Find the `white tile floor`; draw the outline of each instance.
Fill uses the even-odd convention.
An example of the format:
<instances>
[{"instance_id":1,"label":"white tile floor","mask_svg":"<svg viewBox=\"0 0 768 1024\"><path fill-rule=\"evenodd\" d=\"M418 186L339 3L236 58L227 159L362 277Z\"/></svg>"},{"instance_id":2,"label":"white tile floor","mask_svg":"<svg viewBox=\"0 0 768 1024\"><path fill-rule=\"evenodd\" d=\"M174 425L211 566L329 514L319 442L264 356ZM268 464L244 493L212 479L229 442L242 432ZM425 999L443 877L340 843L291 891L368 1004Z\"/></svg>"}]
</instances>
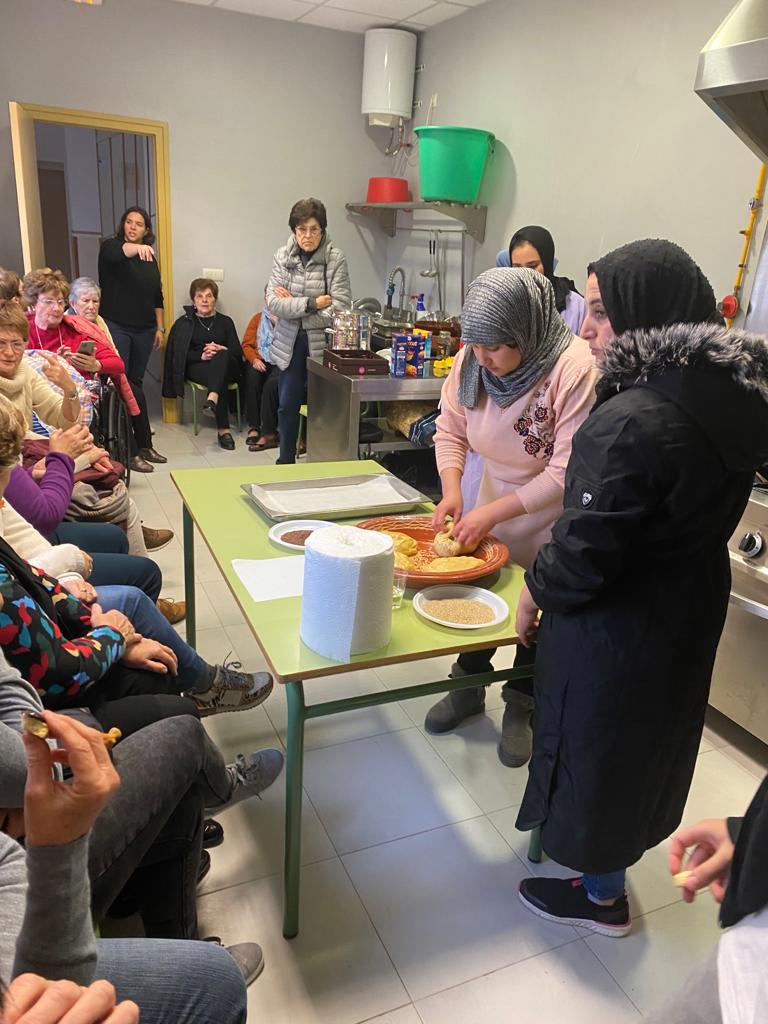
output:
<instances>
[{"instance_id":1,"label":"white tile floor","mask_svg":"<svg viewBox=\"0 0 768 1024\"><path fill-rule=\"evenodd\" d=\"M513 826L525 783L525 771L501 768L495 749L501 714L498 686L487 699L488 713L446 737L427 737L421 726L432 697L311 722L307 729L300 936L288 943L281 936L282 779L264 797L221 814L227 842L212 853L213 867L201 889L200 912L202 929L232 942L255 938L265 949L266 970L249 991L249 1020L279 1024L490 1024L514 1020L516 1024L616 1024L637 1019L660 1002L717 941L716 905L706 896L689 908L681 903L667 873L665 844L649 853L629 874L635 926L629 937L616 941L545 923L523 910L516 895L517 882L528 873L559 873L556 863L528 864L525 838ZM703 741L685 820L742 812L768 765L768 751L713 711ZM148 526L181 529L181 507L168 474L172 468L273 463L275 452L250 456L238 435L235 453L220 452L210 426L194 439L190 427L156 425L155 445L171 459L151 475L133 477L130 490ZM198 650L210 661L232 652L249 670L264 666L261 655L209 553L197 544ZM260 710L210 719L208 728L227 756L266 745L284 745L287 709L279 691ZM396 686L445 675L446 659L320 680L306 686L308 701ZM165 576L164 595L183 597L182 549L179 538L156 556Z\"/></svg>"}]
</instances>

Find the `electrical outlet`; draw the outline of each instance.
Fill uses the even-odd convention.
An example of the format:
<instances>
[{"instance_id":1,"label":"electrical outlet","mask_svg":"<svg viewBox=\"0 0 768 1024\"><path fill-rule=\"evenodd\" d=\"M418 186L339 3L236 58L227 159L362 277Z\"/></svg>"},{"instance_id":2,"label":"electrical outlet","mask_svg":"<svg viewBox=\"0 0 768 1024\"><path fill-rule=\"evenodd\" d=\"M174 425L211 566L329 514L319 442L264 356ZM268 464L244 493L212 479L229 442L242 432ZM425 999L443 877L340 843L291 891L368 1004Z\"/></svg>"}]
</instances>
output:
<instances>
[{"instance_id":1,"label":"electrical outlet","mask_svg":"<svg viewBox=\"0 0 768 1024\"><path fill-rule=\"evenodd\" d=\"M202 268L202 276L214 281L219 282L224 280L224 270L220 268Z\"/></svg>"}]
</instances>

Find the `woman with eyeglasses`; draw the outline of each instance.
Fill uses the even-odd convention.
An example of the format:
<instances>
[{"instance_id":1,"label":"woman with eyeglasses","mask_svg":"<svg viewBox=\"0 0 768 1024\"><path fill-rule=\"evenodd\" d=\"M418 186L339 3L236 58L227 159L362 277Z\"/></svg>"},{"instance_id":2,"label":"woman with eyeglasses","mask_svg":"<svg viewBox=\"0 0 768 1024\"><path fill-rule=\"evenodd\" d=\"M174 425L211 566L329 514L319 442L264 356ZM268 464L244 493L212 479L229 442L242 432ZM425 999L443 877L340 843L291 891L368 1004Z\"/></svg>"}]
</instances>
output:
<instances>
[{"instance_id":1,"label":"woman with eyeglasses","mask_svg":"<svg viewBox=\"0 0 768 1024\"><path fill-rule=\"evenodd\" d=\"M330 326L334 309L348 308L352 301L347 261L342 251L332 243L327 231L327 216L324 204L315 198L308 198L295 203L289 215L290 239L275 254L267 292L267 309L277 317L270 358L279 367L279 395L278 422L280 438L280 452L277 463L295 463L300 408L304 400L307 380L307 361L310 355L319 357L326 343L325 328Z\"/></svg>"}]
</instances>

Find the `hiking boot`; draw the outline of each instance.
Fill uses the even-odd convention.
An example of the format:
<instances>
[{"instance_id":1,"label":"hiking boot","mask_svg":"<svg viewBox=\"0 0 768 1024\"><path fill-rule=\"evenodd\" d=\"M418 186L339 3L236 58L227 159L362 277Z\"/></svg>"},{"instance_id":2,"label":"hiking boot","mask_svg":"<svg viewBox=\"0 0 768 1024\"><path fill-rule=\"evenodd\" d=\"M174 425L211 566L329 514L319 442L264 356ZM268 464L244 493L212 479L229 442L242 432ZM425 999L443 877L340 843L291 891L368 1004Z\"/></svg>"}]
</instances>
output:
<instances>
[{"instance_id":1,"label":"hiking boot","mask_svg":"<svg viewBox=\"0 0 768 1024\"><path fill-rule=\"evenodd\" d=\"M579 926L603 935L616 938L626 935L631 930L631 919L626 893L610 905L601 905L590 900L581 877L563 879L538 877L524 879L519 886L519 898L528 909L543 919L557 923Z\"/></svg>"},{"instance_id":2,"label":"hiking boot","mask_svg":"<svg viewBox=\"0 0 768 1024\"><path fill-rule=\"evenodd\" d=\"M233 764L227 765L227 771L232 780L233 786L231 795L225 806L230 806L255 795L260 797L261 793L272 785L281 773L285 758L280 750L267 748L246 756L238 754Z\"/></svg>"},{"instance_id":3,"label":"hiking boot","mask_svg":"<svg viewBox=\"0 0 768 1024\"><path fill-rule=\"evenodd\" d=\"M158 598L156 604L158 609L165 619L172 625L176 624L184 619L186 614L186 603L183 601L176 602L171 599Z\"/></svg>"},{"instance_id":4,"label":"hiking boot","mask_svg":"<svg viewBox=\"0 0 768 1024\"><path fill-rule=\"evenodd\" d=\"M497 749L500 762L507 767L519 767L525 765L530 759L532 751L532 730L531 723L534 705L533 697L507 687L503 693L505 704L501 736Z\"/></svg>"},{"instance_id":5,"label":"hiking boot","mask_svg":"<svg viewBox=\"0 0 768 1024\"><path fill-rule=\"evenodd\" d=\"M272 675L266 672L248 673L241 671L241 662L232 661L215 667L213 678L209 689L200 692L188 691L185 695L195 701L200 717L232 711L242 711L259 705L268 697L273 687Z\"/></svg>"},{"instance_id":6,"label":"hiking boot","mask_svg":"<svg viewBox=\"0 0 768 1024\"><path fill-rule=\"evenodd\" d=\"M174 532L169 529L156 529L148 528L143 525L141 527L145 545L148 552L158 551L171 543L174 538Z\"/></svg>"},{"instance_id":7,"label":"hiking boot","mask_svg":"<svg viewBox=\"0 0 768 1024\"><path fill-rule=\"evenodd\" d=\"M427 732L431 734L439 734L451 731L468 717L481 713L485 710L485 687L481 686L452 691L447 694L430 709L426 716L424 725ZM452 677L456 676L457 664L452 667Z\"/></svg>"}]
</instances>

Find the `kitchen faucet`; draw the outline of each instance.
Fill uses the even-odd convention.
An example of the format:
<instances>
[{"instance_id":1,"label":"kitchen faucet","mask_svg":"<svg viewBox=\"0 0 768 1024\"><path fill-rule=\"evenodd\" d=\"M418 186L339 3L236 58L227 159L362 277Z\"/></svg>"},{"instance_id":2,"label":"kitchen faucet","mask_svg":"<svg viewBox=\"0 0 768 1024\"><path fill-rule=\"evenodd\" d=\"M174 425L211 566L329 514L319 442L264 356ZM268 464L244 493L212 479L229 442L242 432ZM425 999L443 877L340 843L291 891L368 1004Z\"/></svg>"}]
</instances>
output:
<instances>
[{"instance_id":1,"label":"kitchen faucet","mask_svg":"<svg viewBox=\"0 0 768 1024\"><path fill-rule=\"evenodd\" d=\"M392 309L392 300L395 290L394 279L399 273L401 280L401 285L399 297L399 308L401 312L404 308L405 292L405 275L402 267L397 266L389 273L387 292L387 298L386 309Z\"/></svg>"}]
</instances>

